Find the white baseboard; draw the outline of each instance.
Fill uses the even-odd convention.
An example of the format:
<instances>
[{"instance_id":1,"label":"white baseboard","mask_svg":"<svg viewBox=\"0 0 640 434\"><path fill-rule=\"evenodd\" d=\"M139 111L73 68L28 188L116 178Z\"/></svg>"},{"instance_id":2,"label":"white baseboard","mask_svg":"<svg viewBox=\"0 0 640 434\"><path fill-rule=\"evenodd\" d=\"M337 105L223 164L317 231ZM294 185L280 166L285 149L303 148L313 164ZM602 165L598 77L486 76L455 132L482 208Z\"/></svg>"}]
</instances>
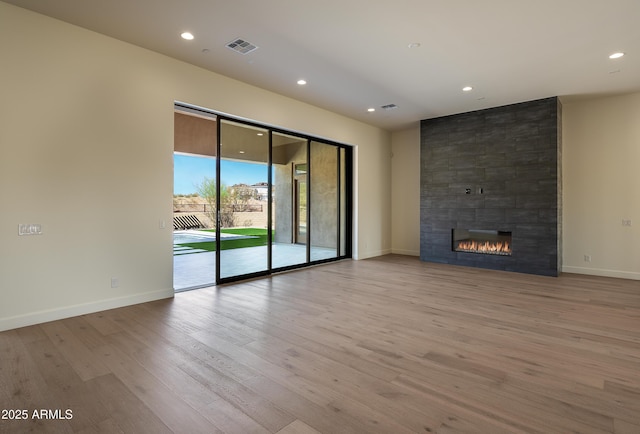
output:
<instances>
[{"instance_id":1,"label":"white baseboard","mask_svg":"<svg viewBox=\"0 0 640 434\"><path fill-rule=\"evenodd\" d=\"M358 254L353 256L355 260L360 260L375 257L387 255L392 253L391 249L383 249L385 250L361 252Z\"/></svg>"},{"instance_id":2,"label":"white baseboard","mask_svg":"<svg viewBox=\"0 0 640 434\"><path fill-rule=\"evenodd\" d=\"M62 319L97 312L137 304L173 297L174 293L173 289L156 291L139 294L132 296L126 296L89 303L70 306L60 308L29 313L27 314L4 318L0 318L0 331L8 330Z\"/></svg>"},{"instance_id":3,"label":"white baseboard","mask_svg":"<svg viewBox=\"0 0 640 434\"><path fill-rule=\"evenodd\" d=\"M419 250L417 251L413 250L397 249L393 249L392 247L391 253L394 254L412 256L420 256L420 254Z\"/></svg>"},{"instance_id":4,"label":"white baseboard","mask_svg":"<svg viewBox=\"0 0 640 434\"><path fill-rule=\"evenodd\" d=\"M581 267L567 266L563 266L562 269L563 272L607 277L620 278L634 280L640 280L640 273L615 270L600 269L592 268Z\"/></svg>"}]
</instances>

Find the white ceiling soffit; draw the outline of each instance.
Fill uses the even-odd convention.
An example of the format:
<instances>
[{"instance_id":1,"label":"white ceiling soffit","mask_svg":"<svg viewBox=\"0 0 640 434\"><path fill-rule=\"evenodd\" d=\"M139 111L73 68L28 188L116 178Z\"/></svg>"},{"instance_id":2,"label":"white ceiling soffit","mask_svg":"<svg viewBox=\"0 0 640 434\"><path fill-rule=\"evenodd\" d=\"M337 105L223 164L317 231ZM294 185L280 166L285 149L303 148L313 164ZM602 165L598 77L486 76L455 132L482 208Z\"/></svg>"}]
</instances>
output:
<instances>
[{"instance_id":1,"label":"white ceiling soffit","mask_svg":"<svg viewBox=\"0 0 640 434\"><path fill-rule=\"evenodd\" d=\"M640 91L640 0L542 0L531 2L504 0L401 0L394 2L373 2L369 0L324 0L320 2L226 0L109 0L4 0L9 3L45 14L305 102L390 130L398 130L423 119L553 96L568 99ZM257 48L241 56L227 48L227 44L239 39ZM612 61L607 56L616 51L626 52L624 57ZM391 110L367 110L391 103L398 107ZM179 35L187 30L196 37L186 42ZM307 86L297 86L296 81L302 77L307 81ZM465 86L472 86L472 91L462 92Z\"/></svg>"}]
</instances>

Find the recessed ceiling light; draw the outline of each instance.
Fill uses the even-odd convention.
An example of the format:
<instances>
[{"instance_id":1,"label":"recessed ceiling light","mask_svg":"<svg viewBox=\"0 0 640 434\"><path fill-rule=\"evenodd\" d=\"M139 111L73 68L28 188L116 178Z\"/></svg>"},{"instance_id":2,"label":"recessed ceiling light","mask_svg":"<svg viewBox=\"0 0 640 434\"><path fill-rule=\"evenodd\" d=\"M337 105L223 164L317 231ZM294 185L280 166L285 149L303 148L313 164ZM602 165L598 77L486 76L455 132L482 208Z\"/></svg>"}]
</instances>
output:
<instances>
[{"instance_id":1,"label":"recessed ceiling light","mask_svg":"<svg viewBox=\"0 0 640 434\"><path fill-rule=\"evenodd\" d=\"M609 56L609 59L617 59L623 57L625 53L621 52L617 52L612 54Z\"/></svg>"},{"instance_id":2,"label":"recessed ceiling light","mask_svg":"<svg viewBox=\"0 0 640 434\"><path fill-rule=\"evenodd\" d=\"M413 42L413 43L408 44L408 48L412 49L417 48L418 48L422 45L421 44L417 42Z\"/></svg>"},{"instance_id":3,"label":"recessed ceiling light","mask_svg":"<svg viewBox=\"0 0 640 434\"><path fill-rule=\"evenodd\" d=\"M307 81L303 79L301 79L297 81L297 84L300 85L306 85L307 83Z\"/></svg>"},{"instance_id":4,"label":"recessed ceiling light","mask_svg":"<svg viewBox=\"0 0 640 434\"><path fill-rule=\"evenodd\" d=\"M468 92L474 89L472 88L474 87L468 86L464 87L461 89L465 92Z\"/></svg>"},{"instance_id":5,"label":"recessed ceiling light","mask_svg":"<svg viewBox=\"0 0 640 434\"><path fill-rule=\"evenodd\" d=\"M368 108L367 111L370 112L375 112L375 108Z\"/></svg>"},{"instance_id":6,"label":"recessed ceiling light","mask_svg":"<svg viewBox=\"0 0 640 434\"><path fill-rule=\"evenodd\" d=\"M194 35L192 33L188 32L183 32L181 35L182 38L186 40L192 40L194 39Z\"/></svg>"},{"instance_id":7,"label":"recessed ceiling light","mask_svg":"<svg viewBox=\"0 0 640 434\"><path fill-rule=\"evenodd\" d=\"M238 152L241 154L245 154L245 151L241 150Z\"/></svg>"},{"instance_id":8,"label":"recessed ceiling light","mask_svg":"<svg viewBox=\"0 0 640 434\"><path fill-rule=\"evenodd\" d=\"M261 133L257 133L257 136L262 136L265 134Z\"/></svg>"}]
</instances>

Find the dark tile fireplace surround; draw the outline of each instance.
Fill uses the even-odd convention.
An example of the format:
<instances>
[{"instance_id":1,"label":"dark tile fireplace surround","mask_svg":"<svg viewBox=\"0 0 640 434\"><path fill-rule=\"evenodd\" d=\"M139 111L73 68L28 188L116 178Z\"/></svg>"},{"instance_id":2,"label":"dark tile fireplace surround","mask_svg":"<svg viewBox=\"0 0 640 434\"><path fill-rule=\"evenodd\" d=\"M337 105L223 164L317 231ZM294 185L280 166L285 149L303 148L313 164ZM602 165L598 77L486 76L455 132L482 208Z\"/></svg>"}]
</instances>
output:
<instances>
[{"instance_id":1,"label":"dark tile fireplace surround","mask_svg":"<svg viewBox=\"0 0 640 434\"><path fill-rule=\"evenodd\" d=\"M421 121L421 225L420 258L426 261L553 276L558 276L561 266L561 106L557 97ZM507 233L509 246L477 249L477 245L496 240L506 241ZM475 237L479 239L478 243L459 245L458 240Z\"/></svg>"}]
</instances>

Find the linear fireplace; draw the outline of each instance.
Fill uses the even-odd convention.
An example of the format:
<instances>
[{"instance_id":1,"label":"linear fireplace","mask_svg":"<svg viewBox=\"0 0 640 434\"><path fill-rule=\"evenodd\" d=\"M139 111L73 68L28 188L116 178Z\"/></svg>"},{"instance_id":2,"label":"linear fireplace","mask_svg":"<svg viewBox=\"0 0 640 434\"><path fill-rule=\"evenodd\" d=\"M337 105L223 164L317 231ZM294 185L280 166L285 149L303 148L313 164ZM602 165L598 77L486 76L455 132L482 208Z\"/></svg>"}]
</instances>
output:
<instances>
[{"instance_id":1,"label":"linear fireplace","mask_svg":"<svg viewBox=\"0 0 640 434\"><path fill-rule=\"evenodd\" d=\"M489 230L465 229L452 229L452 250L456 252L462 252L506 256L512 256L512 233L507 231Z\"/></svg>"}]
</instances>

